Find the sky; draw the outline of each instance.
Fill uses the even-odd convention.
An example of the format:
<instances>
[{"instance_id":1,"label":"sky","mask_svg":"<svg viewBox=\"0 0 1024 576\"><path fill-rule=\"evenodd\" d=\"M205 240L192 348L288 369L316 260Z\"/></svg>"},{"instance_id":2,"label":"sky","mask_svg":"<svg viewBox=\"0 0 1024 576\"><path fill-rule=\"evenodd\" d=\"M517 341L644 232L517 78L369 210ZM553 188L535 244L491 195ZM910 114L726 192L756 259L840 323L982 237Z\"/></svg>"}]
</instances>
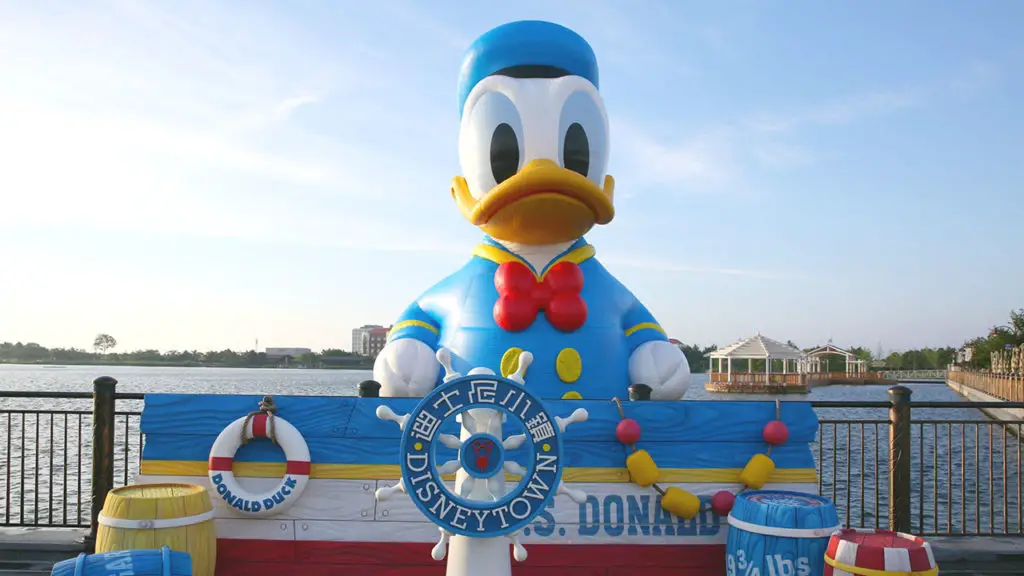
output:
<instances>
[{"instance_id":1,"label":"sky","mask_svg":"<svg viewBox=\"0 0 1024 576\"><path fill-rule=\"evenodd\" d=\"M967 3L737 0L729 3L581 0L498 2L179 0L175 2L38 0L0 3L0 340L89 348L96 333L114 334L123 349L250 349L254 346L349 347L352 328L369 323L389 325L420 292L463 265L482 234L460 216L450 196L450 179L458 174L456 82L464 51L478 35L509 20L542 19L566 25L587 38L596 53L611 130L609 171L616 179L616 219L588 235L601 261L648 306L671 336L688 343L724 345L757 332L806 347L827 341L887 350L962 344L1024 306L1021 228L1024 205L1024 3L988 0Z\"/></svg>"}]
</instances>

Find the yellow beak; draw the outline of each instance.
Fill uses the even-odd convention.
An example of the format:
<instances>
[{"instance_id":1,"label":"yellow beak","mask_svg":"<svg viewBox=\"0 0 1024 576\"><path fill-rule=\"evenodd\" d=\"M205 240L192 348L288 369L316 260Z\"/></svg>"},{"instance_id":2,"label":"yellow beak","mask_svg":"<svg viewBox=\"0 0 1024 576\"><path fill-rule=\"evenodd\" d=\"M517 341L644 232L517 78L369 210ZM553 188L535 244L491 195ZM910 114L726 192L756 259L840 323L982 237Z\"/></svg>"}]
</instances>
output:
<instances>
[{"instance_id":1,"label":"yellow beak","mask_svg":"<svg viewBox=\"0 0 1024 576\"><path fill-rule=\"evenodd\" d=\"M452 186L453 197L466 219L495 237L510 241L534 244L574 240L582 236L596 224L608 224L614 217L613 195L615 179L606 175L603 190L583 175L559 166L551 160L539 159L530 162L515 175L494 187L478 200L471 195L464 178L456 176Z\"/></svg>"}]
</instances>

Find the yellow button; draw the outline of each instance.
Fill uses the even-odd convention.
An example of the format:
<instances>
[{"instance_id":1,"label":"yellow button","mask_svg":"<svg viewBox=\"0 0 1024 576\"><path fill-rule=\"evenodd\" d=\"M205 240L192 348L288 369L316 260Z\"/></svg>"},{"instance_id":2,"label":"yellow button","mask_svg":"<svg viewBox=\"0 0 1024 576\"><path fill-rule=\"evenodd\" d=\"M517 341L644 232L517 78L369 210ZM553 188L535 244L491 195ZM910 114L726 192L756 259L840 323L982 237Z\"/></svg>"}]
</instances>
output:
<instances>
[{"instance_id":1,"label":"yellow button","mask_svg":"<svg viewBox=\"0 0 1024 576\"><path fill-rule=\"evenodd\" d=\"M556 371L560 379L566 383L575 383L579 378L582 371L582 362L579 354L574 348L566 348L560 351L556 359Z\"/></svg>"},{"instance_id":2,"label":"yellow button","mask_svg":"<svg viewBox=\"0 0 1024 576\"><path fill-rule=\"evenodd\" d=\"M502 376L508 378L517 371L519 358L522 353L522 349L516 347L512 347L505 352L501 360L500 367Z\"/></svg>"},{"instance_id":3,"label":"yellow button","mask_svg":"<svg viewBox=\"0 0 1024 576\"><path fill-rule=\"evenodd\" d=\"M573 400L581 400L582 398L581 394L576 391L567 391L560 399Z\"/></svg>"}]
</instances>

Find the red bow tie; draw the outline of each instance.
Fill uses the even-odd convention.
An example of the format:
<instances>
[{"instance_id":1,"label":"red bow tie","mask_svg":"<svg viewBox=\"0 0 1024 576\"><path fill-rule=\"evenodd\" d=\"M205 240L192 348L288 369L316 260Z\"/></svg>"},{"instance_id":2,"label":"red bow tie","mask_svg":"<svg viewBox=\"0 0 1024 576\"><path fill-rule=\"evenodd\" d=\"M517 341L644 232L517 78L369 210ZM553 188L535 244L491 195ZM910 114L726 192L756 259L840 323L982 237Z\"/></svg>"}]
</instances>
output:
<instances>
[{"instance_id":1,"label":"red bow tie","mask_svg":"<svg viewBox=\"0 0 1024 576\"><path fill-rule=\"evenodd\" d=\"M561 262L552 267L540 282L527 266L519 262L506 262L501 264L495 274L494 281L499 297L493 309L493 316L497 324L507 331L516 332L524 330L533 323L539 311L543 311L550 324L560 331L567 332L575 331L583 325L587 316L587 307L580 295L583 285L583 276L578 265L570 262Z\"/></svg>"}]
</instances>

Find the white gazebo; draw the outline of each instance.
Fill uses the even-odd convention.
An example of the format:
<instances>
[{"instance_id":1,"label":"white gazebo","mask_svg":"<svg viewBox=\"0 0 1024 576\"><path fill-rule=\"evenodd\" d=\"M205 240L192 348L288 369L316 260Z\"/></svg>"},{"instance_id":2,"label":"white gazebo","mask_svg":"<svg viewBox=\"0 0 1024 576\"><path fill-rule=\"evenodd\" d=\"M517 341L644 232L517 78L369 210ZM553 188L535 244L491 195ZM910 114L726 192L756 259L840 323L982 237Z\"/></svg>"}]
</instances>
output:
<instances>
[{"instance_id":1,"label":"white gazebo","mask_svg":"<svg viewBox=\"0 0 1024 576\"><path fill-rule=\"evenodd\" d=\"M859 359L851 352L834 345L830 338L828 343L807 353L802 362L802 371L808 374L813 380L821 376L831 380L836 379L864 379L868 373L866 362ZM828 369L826 357L831 355L842 357L844 361L844 369L842 373ZM823 359L825 363L823 370Z\"/></svg>"},{"instance_id":2,"label":"white gazebo","mask_svg":"<svg viewBox=\"0 0 1024 576\"><path fill-rule=\"evenodd\" d=\"M710 360L710 379L705 389L716 392L747 392L754 393L777 392L803 392L807 390L805 381L801 373L802 362L804 355L800 350L790 345L763 336L759 334L707 354ZM759 365L763 361L763 368ZM736 360L738 365L734 366Z\"/></svg>"}]
</instances>

